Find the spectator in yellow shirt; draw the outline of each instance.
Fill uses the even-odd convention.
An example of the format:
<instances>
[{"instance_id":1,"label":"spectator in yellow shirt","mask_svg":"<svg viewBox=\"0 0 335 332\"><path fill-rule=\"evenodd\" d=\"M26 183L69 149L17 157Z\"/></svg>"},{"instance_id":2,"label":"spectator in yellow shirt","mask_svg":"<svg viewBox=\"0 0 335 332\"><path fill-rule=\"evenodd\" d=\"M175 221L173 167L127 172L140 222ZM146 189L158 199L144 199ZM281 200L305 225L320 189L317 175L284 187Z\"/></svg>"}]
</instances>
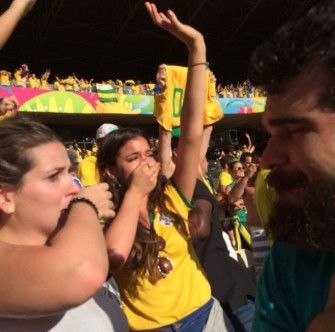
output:
<instances>
[{"instance_id":1,"label":"spectator in yellow shirt","mask_svg":"<svg viewBox=\"0 0 335 332\"><path fill-rule=\"evenodd\" d=\"M16 69L14 73L14 78L15 86L23 87L24 86L24 82L23 82L21 74L21 70L20 69Z\"/></svg>"},{"instance_id":2,"label":"spectator in yellow shirt","mask_svg":"<svg viewBox=\"0 0 335 332\"><path fill-rule=\"evenodd\" d=\"M11 75L13 75L9 72L5 70L1 70L0 73L0 84L3 86L10 86L11 84L10 79L11 81Z\"/></svg>"},{"instance_id":3,"label":"spectator in yellow shirt","mask_svg":"<svg viewBox=\"0 0 335 332\"><path fill-rule=\"evenodd\" d=\"M233 178L229 172L229 165L233 160L233 158L229 156L223 156L220 160L220 165L221 163L222 170L219 176L219 183L217 191L222 196L223 196L227 194L227 187L233 182Z\"/></svg>"},{"instance_id":4,"label":"spectator in yellow shirt","mask_svg":"<svg viewBox=\"0 0 335 332\"><path fill-rule=\"evenodd\" d=\"M97 162L96 153L92 153L88 155L80 162L78 170L78 176L83 186L87 186L99 183L100 180L99 173L96 166L96 160ZM118 129L118 126L109 123L105 123L98 128L96 132L96 139L99 148L104 137L111 132Z\"/></svg>"},{"instance_id":5,"label":"spectator in yellow shirt","mask_svg":"<svg viewBox=\"0 0 335 332\"><path fill-rule=\"evenodd\" d=\"M49 85L48 80L50 76L50 69L46 69L41 78L41 88L44 89L50 89Z\"/></svg>"},{"instance_id":6,"label":"spectator in yellow shirt","mask_svg":"<svg viewBox=\"0 0 335 332\"><path fill-rule=\"evenodd\" d=\"M61 81L57 76L56 79L54 83L54 88L59 91L65 91L65 87L61 82Z\"/></svg>"},{"instance_id":7,"label":"spectator in yellow shirt","mask_svg":"<svg viewBox=\"0 0 335 332\"><path fill-rule=\"evenodd\" d=\"M30 74L28 79L28 83L30 88L39 88L41 84L39 79L37 78L35 74Z\"/></svg>"}]
</instances>

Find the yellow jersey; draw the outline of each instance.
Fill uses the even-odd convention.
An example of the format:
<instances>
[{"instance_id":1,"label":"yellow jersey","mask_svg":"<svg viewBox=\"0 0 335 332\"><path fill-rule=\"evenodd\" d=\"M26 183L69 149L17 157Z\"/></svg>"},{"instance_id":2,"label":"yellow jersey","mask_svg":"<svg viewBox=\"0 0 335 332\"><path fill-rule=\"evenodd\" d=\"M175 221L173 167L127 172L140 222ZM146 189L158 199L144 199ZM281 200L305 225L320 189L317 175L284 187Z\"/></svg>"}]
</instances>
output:
<instances>
[{"instance_id":1,"label":"yellow jersey","mask_svg":"<svg viewBox=\"0 0 335 332\"><path fill-rule=\"evenodd\" d=\"M22 77L20 71L16 71L14 74L15 82L16 86L22 86L24 85Z\"/></svg>"},{"instance_id":2,"label":"yellow jersey","mask_svg":"<svg viewBox=\"0 0 335 332\"><path fill-rule=\"evenodd\" d=\"M219 185L221 186L225 186L225 187L229 185L233 182L233 179L229 172L223 171L222 171L219 176Z\"/></svg>"},{"instance_id":3,"label":"yellow jersey","mask_svg":"<svg viewBox=\"0 0 335 332\"><path fill-rule=\"evenodd\" d=\"M262 169L258 172L255 184L255 200L258 213L261 222L264 227L267 224L272 208L274 202L276 198L276 194L274 188L270 187L267 182L267 177L271 170L269 169Z\"/></svg>"},{"instance_id":4,"label":"yellow jersey","mask_svg":"<svg viewBox=\"0 0 335 332\"><path fill-rule=\"evenodd\" d=\"M201 267L193 248L190 238L186 239L178 230L173 220L170 216L162 215L156 206L154 210L154 215L153 226L158 236L164 239L166 244L164 249L158 255L166 257L172 262L173 268L171 272L164 278L159 279L155 284L151 283L148 278L148 272L144 277L140 279L137 287L138 295L136 298L130 296L127 290L127 283L122 281L122 271L120 276L115 276L119 286L123 303L123 308L128 320L131 330L139 330L152 329L174 323L196 310L209 301L211 294L211 289L204 272ZM164 193L165 197L165 205L168 210L181 216L188 231L188 214L191 206L169 181L165 187Z\"/></svg>"},{"instance_id":5,"label":"yellow jersey","mask_svg":"<svg viewBox=\"0 0 335 332\"><path fill-rule=\"evenodd\" d=\"M87 186L92 185L99 183L100 180L99 173L96 166L96 161L97 159L95 155L90 155L86 157L80 162L78 169L78 177L80 180L83 186Z\"/></svg>"},{"instance_id":6,"label":"yellow jersey","mask_svg":"<svg viewBox=\"0 0 335 332\"><path fill-rule=\"evenodd\" d=\"M0 73L0 84L4 86L8 86L12 85L10 83L10 77L8 73L7 72L4 72Z\"/></svg>"}]
</instances>

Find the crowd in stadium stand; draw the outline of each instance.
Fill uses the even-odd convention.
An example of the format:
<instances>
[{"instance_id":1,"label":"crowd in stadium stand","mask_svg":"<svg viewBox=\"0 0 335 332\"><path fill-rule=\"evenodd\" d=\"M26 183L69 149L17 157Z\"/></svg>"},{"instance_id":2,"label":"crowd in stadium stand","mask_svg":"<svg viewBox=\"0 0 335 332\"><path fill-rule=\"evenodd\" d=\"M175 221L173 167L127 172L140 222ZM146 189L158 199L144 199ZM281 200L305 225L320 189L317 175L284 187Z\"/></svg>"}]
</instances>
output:
<instances>
[{"instance_id":1,"label":"crowd in stadium stand","mask_svg":"<svg viewBox=\"0 0 335 332\"><path fill-rule=\"evenodd\" d=\"M24 87L63 91L76 91L97 92L96 84L110 85L116 93L135 95L154 95L156 84L151 82L143 83L138 80L129 79L123 81L119 79L113 80L110 79L105 81L97 82L93 79L78 78L74 73L64 78L62 78L55 76L54 81L50 79L51 73L50 69L46 69L44 73L39 77L30 71L27 64L23 64L12 73L6 70L0 70L0 86L11 86ZM224 84L218 84L216 88L218 97L227 98L251 98L264 96L264 93L259 89L253 86L248 79L242 83L222 85Z\"/></svg>"},{"instance_id":2,"label":"crowd in stadium stand","mask_svg":"<svg viewBox=\"0 0 335 332\"><path fill-rule=\"evenodd\" d=\"M217 89L217 93L219 97L226 98L248 98L261 97L265 96L264 92L259 88L253 86L249 80L246 80L242 83L238 82L236 85L230 84L226 85L220 84L218 84Z\"/></svg>"}]
</instances>

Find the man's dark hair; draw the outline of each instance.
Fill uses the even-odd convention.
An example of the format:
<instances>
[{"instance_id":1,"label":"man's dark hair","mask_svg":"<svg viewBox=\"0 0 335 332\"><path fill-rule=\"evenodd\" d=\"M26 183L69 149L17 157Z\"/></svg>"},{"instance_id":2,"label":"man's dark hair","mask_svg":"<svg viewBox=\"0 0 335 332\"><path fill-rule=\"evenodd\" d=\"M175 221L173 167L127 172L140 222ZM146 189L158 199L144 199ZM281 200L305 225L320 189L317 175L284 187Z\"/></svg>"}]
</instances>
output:
<instances>
[{"instance_id":1,"label":"man's dark hair","mask_svg":"<svg viewBox=\"0 0 335 332\"><path fill-rule=\"evenodd\" d=\"M256 49L251 59L249 74L250 79L253 85L263 88L267 94L274 94L278 93L285 83L294 78L306 69L310 67L317 66L323 69L328 75L326 89L323 93L321 103L328 106L335 106L335 58L335 0L325 0L319 2L316 6L310 9L305 16L288 23L278 30L273 37Z\"/></svg>"}]
</instances>

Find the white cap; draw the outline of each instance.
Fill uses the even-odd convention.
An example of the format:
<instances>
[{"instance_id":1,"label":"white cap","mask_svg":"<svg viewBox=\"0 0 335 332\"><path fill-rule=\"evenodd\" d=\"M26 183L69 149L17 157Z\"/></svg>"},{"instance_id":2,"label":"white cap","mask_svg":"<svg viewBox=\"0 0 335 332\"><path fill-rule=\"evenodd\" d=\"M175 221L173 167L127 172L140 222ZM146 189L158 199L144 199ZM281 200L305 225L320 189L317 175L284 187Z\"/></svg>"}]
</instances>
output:
<instances>
[{"instance_id":1,"label":"white cap","mask_svg":"<svg viewBox=\"0 0 335 332\"><path fill-rule=\"evenodd\" d=\"M109 123L104 123L97 129L96 134L96 139L101 139L105 137L105 136L111 132L116 130L120 128L116 125Z\"/></svg>"}]
</instances>

